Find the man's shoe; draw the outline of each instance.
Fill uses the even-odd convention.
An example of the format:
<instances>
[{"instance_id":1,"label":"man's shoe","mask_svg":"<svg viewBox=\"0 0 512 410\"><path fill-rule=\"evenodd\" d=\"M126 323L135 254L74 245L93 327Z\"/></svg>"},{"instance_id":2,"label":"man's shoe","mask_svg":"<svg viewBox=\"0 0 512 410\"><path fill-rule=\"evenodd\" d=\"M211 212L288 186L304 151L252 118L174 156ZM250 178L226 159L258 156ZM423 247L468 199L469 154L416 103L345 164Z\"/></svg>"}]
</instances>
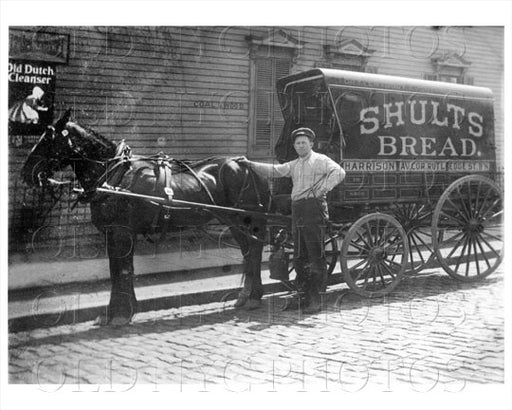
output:
<instances>
[{"instance_id":1,"label":"man's shoe","mask_svg":"<svg viewBox=\"0 0 512 410\"><path fill-rule=\"evenodd\" d=\"M312 296L310 302L306 306L303 311L303 313L308 314L317 313L321 311L322 309L322 305L320 297L315 295L316 296Z\"/></svg>"},{"instance_id":2,"label":"man's shoe","mask_svg":"<svg viewBox=\"0 0 512 410\"><path fill-rule=\"evenodd\" d=\"M262 305L262 301L259 299L249 299L245 305L244 304L244 309L249 310L254 310L260 308Z\"/></svg>"},{"instance_id":3,"label":"man's shoe","mask_svg":"<svg viewBox=\"0 0 512 410\"><path fill-rule=\"evenodd\" d=\"M304 298L296 297L292 297L294 298L290 298L286 301L285 306L283 310L290 311L303 310L306 304L306 302Z\"/></svg>"}]
</instances>

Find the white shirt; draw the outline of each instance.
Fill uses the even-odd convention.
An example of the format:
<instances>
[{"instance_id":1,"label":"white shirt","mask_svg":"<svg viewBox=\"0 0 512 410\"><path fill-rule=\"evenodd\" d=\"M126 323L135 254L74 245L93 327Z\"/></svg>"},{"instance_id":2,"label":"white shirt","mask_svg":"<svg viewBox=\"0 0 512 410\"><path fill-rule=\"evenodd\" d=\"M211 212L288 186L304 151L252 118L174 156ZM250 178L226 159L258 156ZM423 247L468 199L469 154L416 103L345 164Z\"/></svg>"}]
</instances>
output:
<instances>
[{"instance_id":1,"label":"white shirt","mask_svg":"<svg viewBox=\"0 0 512 410\"><path fill-rule=\"evenodd\" d=\"M304 158L300 158L281 164L267 164L251 162L251 165L255 171L269 177L292 177L293 187L291 197L293 201L309 198L325 198L326 194L337 185L342 182L345 176L345 172L342 167L330 158L325 155L311 151L309 155Z\"/></svg>"}]
</instances>

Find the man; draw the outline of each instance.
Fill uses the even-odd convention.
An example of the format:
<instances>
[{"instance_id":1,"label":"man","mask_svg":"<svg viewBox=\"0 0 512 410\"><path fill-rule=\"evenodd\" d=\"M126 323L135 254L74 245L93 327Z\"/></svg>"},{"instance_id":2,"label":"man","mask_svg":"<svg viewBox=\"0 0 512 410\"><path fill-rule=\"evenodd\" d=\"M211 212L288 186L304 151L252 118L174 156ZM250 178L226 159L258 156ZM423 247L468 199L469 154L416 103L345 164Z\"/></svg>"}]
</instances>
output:
<instances>
[{"instance_id":1,"label":"man","mask_svg":"<svg viewBox=\"0 0 512 410\"><path fill-rule=\"evenodd\" d=\"M269 164L250 161L246 159L241 160L257 173L266 177L291 177L293 185L291 197L292 201L292 225L294 244L294 266L297 276L296 282L304 284L305 290L304 313L314 313L321 310L321 300L320 293L325 292L327 279L326 261L323 244L324 242L325 224L328 218L328 212L326 196L335 186L342 182L345 176L345 171L338 164L328 157L313 151L315 136L314 132L308 128L298 128L290 135L299 158L282 164Z\"/></svg>"}]
</instances>

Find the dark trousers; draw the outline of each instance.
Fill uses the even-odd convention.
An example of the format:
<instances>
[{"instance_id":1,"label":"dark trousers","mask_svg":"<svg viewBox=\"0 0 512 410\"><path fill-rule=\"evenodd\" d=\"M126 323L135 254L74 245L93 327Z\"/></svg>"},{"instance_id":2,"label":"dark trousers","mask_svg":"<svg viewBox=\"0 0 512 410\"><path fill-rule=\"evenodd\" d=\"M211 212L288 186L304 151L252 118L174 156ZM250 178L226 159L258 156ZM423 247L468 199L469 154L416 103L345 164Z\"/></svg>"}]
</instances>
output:
<instances>
[{"instance_id":1,"label":"dark trousers","mask_svg":"<svg viewBox=\"0 0 512 410\"><path fill-rule=\"evenodd\" d=\"M306 294L306 302L319 297L319 293L326 291L327 277L326 261L324 249L324 240L326 229L326 222L328 219L328 213L326 201L314 198L295 201L292 204L292 223L294 246L294 265L297 275L297 285L304 290Z\"/></svg>"}]
</instances>

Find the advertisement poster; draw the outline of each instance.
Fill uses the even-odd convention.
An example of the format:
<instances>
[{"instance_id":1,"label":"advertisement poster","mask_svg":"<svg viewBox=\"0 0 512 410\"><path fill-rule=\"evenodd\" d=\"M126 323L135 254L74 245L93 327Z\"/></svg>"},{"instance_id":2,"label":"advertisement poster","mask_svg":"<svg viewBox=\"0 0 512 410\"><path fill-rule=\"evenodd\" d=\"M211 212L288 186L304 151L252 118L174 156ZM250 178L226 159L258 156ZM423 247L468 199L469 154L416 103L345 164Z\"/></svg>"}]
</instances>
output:
<instances>
[{"instance_id":1,"label":"advertisement poster","mask_svg":"<svg viewBox=\"0 0 512 410\"><path fill-rule=\"evenodd\" d=\"M47 125L51 124L53 119L53 111L55 87L55 65L43 62L14 60L10 60L8 72L9 88L9 108L8 112L9 128L9 133L11 136L18 135L37 135L41 133Z\"/></svg>"},{"instance_id":2,"label":"advertisement poster","mask_svg":"<svg viewBox=\"0 0 512 410\"><path fill-rule=\"evenodd\" d=\"M12 28L9 33L8 94L8 122L10 141L11 145L19 146L26 142L24 136L35 135L40 135L43 129L53 121L56 74L56 64L67 64L69 39L67 35L46 32L39 29Z\"/></svg>"}]
</instances>

